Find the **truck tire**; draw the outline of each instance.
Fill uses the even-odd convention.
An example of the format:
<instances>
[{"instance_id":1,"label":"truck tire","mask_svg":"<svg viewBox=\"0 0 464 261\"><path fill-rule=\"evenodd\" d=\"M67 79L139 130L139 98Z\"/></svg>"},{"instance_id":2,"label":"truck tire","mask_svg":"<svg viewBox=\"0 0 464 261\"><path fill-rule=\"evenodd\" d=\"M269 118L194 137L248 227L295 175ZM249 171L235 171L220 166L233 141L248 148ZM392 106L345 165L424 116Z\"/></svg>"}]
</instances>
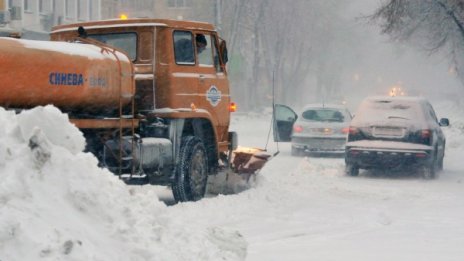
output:
<instances>
[{"instance_id":1,"label":"truck tire","mask_svg":"<svg viewBox=\"0 0 464 261\"><path fill-rule=\"evenodd\" d=\"M177 202L196 201L204 197L206 190L208 166L207 155L203 142L199 138L192 136L186 136L182 141L179 155L176 167L175 179L172 185L172 189L174 197Z\"/></svg>"}]
</instances>

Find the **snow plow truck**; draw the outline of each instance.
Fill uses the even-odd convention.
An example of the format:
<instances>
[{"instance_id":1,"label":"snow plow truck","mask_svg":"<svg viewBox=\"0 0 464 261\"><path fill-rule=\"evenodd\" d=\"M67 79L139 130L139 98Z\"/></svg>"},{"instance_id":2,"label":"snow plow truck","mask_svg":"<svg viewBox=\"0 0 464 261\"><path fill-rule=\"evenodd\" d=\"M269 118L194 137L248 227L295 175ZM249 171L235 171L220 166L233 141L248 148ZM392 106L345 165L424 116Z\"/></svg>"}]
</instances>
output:
<instances>
[{"instance_id":1,"label":"snow plow truck","mask_svg":"<svg viewBox=\"0 0 464 261\"><path fill-rule=\"evenodd\" d=\"M70 119L83 133L87 143L86 149L97 157L101 166L107 168L129 184L151 184L171 186L176 201L194 201L203 198L206 192L208 176L231 172L247 179L261 169L270 156L260 149L237 148L237 135L229 130L231 112L235 105L231 102L226 64L228 59L226 44L211 24L199 22L144 18L139 19L96 21L57 26L52 29L49 41L40 41L0 37L0 106L17 111L24 109L52 104L68 114Z\"/></svg>"}]
</instances>

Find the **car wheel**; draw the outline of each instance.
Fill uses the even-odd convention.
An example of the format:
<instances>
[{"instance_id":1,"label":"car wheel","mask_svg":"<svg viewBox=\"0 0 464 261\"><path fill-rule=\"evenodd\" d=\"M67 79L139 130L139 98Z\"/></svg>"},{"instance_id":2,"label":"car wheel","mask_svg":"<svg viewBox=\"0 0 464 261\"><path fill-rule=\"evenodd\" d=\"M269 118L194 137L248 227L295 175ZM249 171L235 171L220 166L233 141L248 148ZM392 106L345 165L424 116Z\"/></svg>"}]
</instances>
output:
<instances>
[{"instance_id":1,"label":"car wheel","mask_svg":"<svg viewBox=\"0 0 464 261\"><path fill-rule=\"evenodd\" d=\"M432 166L423 166L421 170L423 178L426 179L434 179L436 177L435 168Z\"/></svg>"},{"instance_id":2,"label":"car wheel","mask_svg":"<svg viewBox=\"0 0 464 261\"><path fill-rule=\"evenodd\" d=\"M294 156L303 156L304 154L303 150L298 148L296 148L292 146L291 149L291 155Z\"/></svg>"},{"instance_id":3,"label":"car wheel","mask_svg":"<svg viewBox=\"0 0 464 261\"><path fill-rule=\"evenodd\" d=\"M438 161L438 169L439 171L443 170L444 166L444 160L445 152L445 148L443 144L443 152L441 156Z\"/></svg>"},{"instance_id":4,"label":"car wheel","mask_svg":"<svg viewBox=\"0 0 464 261\"><path fill-rule=\"evenodd\" d=\"M421 167L421 172L424 179L432 179L436 178L436 174L438 166L439 165L437 161L436 154L435 154L434 158L432 162L432 163L425 165Z\"/></svg>"},{"instance_id":5,"label":"car wheel","mask_svg":"<svg viewBox=\"0 0 464 261\"><path fill-rule=\"evenodd\" d=\"M443 170L444 166L443 162L444 160L444 156L440 157L440 158L438 162L438 170L441 171Z\"/></svg>"},{"instance_id":6,"label":"car wheel","mask_svg":"<svg viewBox=\"0 0 464 261\"><path fill-rule=\"evenodd\" d=\"M346 175L353 176L358 176L359 174L359 169L356 165L352 164L346 164L345 171Z\"/></svg>"}]
</instances>

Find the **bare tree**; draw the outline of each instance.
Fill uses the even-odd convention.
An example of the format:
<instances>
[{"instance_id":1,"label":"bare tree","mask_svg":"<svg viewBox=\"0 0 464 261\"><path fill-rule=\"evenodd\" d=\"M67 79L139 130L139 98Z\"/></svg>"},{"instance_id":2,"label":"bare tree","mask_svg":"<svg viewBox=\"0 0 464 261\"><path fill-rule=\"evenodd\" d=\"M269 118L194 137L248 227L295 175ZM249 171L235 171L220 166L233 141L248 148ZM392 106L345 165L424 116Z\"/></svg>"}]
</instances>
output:
<instances>
[{"instance_id":1,"label":"bare tree","mask_svg":"<svg viewBox=\"0 0 464 261\"><path fill-rule=\"evenodd\" d=\"M441 52L448 56L462 82L464 82L464 0L389 0L380 7L370 18L374 21L380 24L382 33L389 34L394 40L406 41L410 42L431 54Z\"/></svg>"},{"instance_id":2,"label":"bare tree","mask_svg":"<svg viewBox=\"0 0 464 261\"><path fill-rule=\"evenodd\" d=\"M346 2L327 0L308 1L304 0L229 0L223 2L223 31L229 41L229 49L231 56L230 71L235 91L233 95L247 109L266 106L270 105L270 96L272 92L272 85L276 86L276 98L278 102L292 104L305 102L309 100L306 94L314 96L329 96L336 93L337 81L343 67L340 63L339 59L332 54L341 51L337 33L342 25L339 15ZM315 86L308 84L309 77L317 78ZM275 81L273 84L273 73L275 73Z\"/></svg>"}]
</instances>

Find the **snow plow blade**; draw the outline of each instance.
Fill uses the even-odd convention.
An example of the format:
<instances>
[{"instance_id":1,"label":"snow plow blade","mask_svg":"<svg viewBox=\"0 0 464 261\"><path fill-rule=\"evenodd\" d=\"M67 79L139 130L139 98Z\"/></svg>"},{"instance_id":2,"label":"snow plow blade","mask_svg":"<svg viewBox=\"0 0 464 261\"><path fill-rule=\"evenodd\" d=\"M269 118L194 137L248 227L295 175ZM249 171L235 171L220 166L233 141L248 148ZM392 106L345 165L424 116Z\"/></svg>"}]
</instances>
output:
<instances>
[{"instance_id":1,"label":"snow plow blade","mask_svg":"<svg viewBox=\"0 0 464 261\"><path fill-rule=\"evenodd\" d=\"M264 150L256 148L239 147L232 152L231 163L231 168L233 172L241 175L243 174L249 177L250 176L259 172L263 168L265 164L272 156L264 151Z\"/></svg>"},{"instance_id":2,"label":"snow plow blade","mask_svg":"<svg viewBox=\"0 0 464 261\"><path fill-rule=\"evenodd\" d=\"M220 174L211 176L209 177L207 191L211 194L233 194L241 192L248 189L253 186L256 175L272 157L272 156L262 149L254 148L238 147L237 149L231 152L231 156L229 164L229 167L220 172Z\"/></svg>"}]
</instances>

